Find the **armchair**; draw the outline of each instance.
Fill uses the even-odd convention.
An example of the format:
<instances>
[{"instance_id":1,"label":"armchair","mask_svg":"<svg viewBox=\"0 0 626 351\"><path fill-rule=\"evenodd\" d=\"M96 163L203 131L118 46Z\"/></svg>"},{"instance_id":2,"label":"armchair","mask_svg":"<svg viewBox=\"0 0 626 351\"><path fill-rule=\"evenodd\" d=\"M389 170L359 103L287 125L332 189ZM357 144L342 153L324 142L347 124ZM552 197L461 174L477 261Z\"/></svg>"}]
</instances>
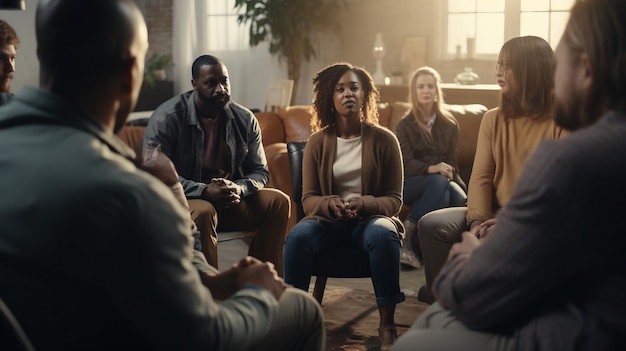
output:
<instances>
[{"instance_id":1,"label":"armchair","mask_svg":"<svg viewBox=\"0 0 626 351\"><path fill-rule=\"evenodd\" d=\"M369 258L366 253L355 248L334 248L316 257L313 268L313 274L316 278L313 293L314 297L321 305L328 277L341 278L362 278L371 277ZM297 221L301 220L305 215L303 210L301 201L302 195L302 159L306 142L306 141L299 142L288 142L287 147L292 179L292 198L296 206Z\"/></svg>"}]
</instances>

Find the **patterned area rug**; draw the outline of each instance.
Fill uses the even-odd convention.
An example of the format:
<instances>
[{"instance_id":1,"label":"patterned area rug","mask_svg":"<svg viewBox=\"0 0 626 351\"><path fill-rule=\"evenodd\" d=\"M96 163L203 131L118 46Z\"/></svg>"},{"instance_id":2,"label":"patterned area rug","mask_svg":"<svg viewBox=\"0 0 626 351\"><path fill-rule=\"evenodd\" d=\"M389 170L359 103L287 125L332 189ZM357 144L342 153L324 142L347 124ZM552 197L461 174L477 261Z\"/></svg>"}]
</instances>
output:
<instances>
[{"instance_id":1,"label":"patterned area rug","mask_svg":"<svg viewBox=\"0 0 626 351\"><path fill-rule=\"evenodd\" d=\"M322 303L322 307L324 312L327 335L326 351L379 351L378 332L379 317L373 291L368 291L328 285L326 289ZM429 306L417 301L415 296L407 296L407 300L396 306L395 319L399 336L406 331L422 312Z\"/></svg>"}]
</instances>

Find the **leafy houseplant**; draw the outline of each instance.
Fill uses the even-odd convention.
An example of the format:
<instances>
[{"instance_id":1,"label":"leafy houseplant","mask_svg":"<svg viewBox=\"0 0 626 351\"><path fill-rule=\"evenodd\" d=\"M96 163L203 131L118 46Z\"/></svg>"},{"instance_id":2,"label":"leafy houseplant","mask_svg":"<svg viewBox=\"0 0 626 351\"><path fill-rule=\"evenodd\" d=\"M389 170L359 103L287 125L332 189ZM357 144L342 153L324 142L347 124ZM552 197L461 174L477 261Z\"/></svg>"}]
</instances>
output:
<instances>
[{"instance_id":1,"label":"leafy houseplant","mask_svg":"<svg viewBox=\"0 0 626 351\"><path fill-rule=\"evenodd\" d=\"M264 41L268 41L270 54L278 56L279 61L286 59L288 78L294 80L294 92L291 96L296 96L296 89L300 76L300 69L303 61L308 61L316 56L314 41L316 35L337 35L339 26L339 17L342 13L342 9L347 8L346 0L235 0L235 10L243 10L238 17L238 24L249 24L249 43L252 48Z\"/></svg>"},{"instance_id":2,"label":"leafy houseplant","mask_svg":"<svg viewBox=\"0 0 626 351\"><path fill-rule=\"evenodd\" d=\"M172 61L170 56L163 55L153 52L146 60L144 74L144 84L150 88L154 86L156 80L164 80L166 77L166 70L170 68L174 65Z\"/></svg>"}]
</instances>

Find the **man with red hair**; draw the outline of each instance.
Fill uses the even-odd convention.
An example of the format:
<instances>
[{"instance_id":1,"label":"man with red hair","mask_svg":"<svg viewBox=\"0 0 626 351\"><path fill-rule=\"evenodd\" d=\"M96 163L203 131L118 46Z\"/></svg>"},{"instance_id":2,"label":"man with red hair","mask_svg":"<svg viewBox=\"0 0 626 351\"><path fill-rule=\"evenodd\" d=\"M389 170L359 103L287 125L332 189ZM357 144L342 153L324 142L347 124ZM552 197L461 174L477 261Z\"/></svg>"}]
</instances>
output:
<instances>
[{"instance_id":1,"label":"man with red hair","mask_svg":"<svg viewBox=\"0 0 626 351\"><path fill-rule=\"evenodd\" d=\"M10 91L10 84L13 77L13 73L15 70L15 65L16 53L19 42L19 39L16 32L13 27L4 20L0 20L0 106L2 106L9 102L13 97L13 95Z\"/></svg>"}]
</instances>

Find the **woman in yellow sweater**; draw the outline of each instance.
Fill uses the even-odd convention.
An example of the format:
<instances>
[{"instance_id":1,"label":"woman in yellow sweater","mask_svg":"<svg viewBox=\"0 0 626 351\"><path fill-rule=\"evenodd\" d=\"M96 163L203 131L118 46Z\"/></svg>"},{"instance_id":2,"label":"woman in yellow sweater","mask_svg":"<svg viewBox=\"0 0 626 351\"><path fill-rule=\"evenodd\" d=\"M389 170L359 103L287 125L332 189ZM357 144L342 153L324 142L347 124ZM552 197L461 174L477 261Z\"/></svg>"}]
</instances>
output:
<instances>
[{"instance_id":1,"label":"woman in yellow sweater","mask_svg":"<svg viewBox=\"0 0 626 351\"><path fill-rule=\"evenodd\" d=\"M496 67L497 82L501 89L501 100L499 106L486 112L480 125L476 152L468 188L467 208L448 208L434 211L424 215L418 224L418 234L423 253L426 284L419 289L418 300L432 304L433 300L430 290L430 286L447 258L449 250L453 243L460 241L462 232L469 229L481 236L493 222L496 212L508 201L524 163L540 142L545 139L555 139L565 135L566 131L556 126L551 116L554 61L552 48L545 40L534 36L515 37L506 42L501 49Z\"/></svg>"}]
</instances>

